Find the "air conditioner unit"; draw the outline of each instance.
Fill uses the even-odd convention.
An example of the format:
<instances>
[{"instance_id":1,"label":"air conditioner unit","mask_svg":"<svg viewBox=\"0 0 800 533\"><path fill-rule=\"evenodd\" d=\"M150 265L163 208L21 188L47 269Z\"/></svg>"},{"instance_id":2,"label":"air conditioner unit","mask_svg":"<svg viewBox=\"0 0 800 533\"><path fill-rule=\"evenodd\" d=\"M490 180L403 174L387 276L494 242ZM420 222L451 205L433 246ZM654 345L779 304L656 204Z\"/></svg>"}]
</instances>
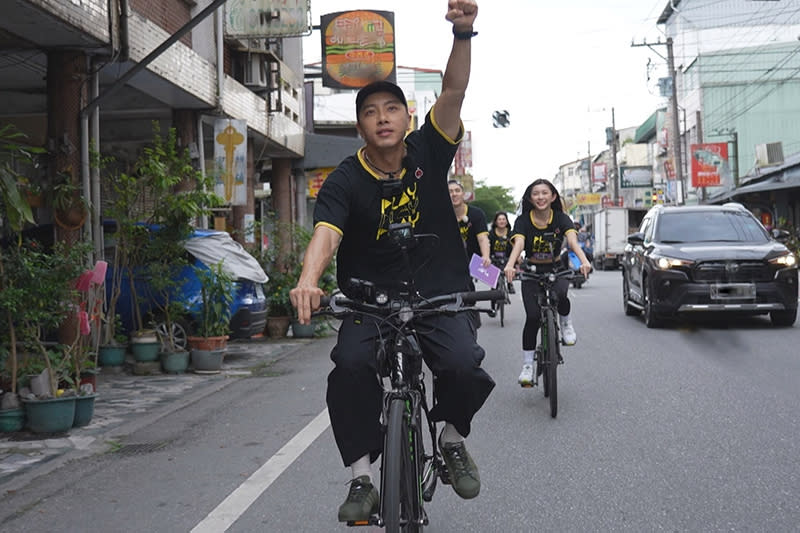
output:
<instances>
[{"instance_id":1,"label":"air conditioner unit","mask_svg":"<svg viewBox=\"0 0 800 533\"><path fill-rule=\"evenodd\" d=\"M265 88L267 85L267 75L265 61L262 54L252 54L246 58L244 64L244 85L248 87L261 88Z\"/></svg>"},{"instance_id":2,"label":"air conditioner unit","mask_svg":"<svg viewBox=\"0 0 800 533\"><path fill-rule=\"evenodd\" d=\"M756 154L756 167L764 167L780 165L784 162L784 156L781 142L775 142L773 143L758 144L755 148Z\"/></svg>"}]
</instances>

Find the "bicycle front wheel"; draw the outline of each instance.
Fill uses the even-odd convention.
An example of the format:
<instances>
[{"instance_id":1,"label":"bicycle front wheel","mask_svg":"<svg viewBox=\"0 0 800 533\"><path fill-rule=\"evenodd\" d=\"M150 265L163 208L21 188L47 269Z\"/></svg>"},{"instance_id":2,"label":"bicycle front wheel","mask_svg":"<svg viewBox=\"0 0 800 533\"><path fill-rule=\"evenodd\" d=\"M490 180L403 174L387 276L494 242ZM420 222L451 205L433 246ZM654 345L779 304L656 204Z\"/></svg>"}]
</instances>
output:
<instances>
[{"instance_id":1,"label":"bicycle front wheel","mask_svg":"<svg viewBox=\"0 0 800 533\"><path fill-rule=\"evenodd\" d=\"M545 377L546 389L549 394L550 408L551 417L555 418L557 414L557 378L558 356L558 338L555 312L548 310L546 327L547 329L547 348L545 358Z\"/></svg>"},{"instance_id":2,"label":"bicycle front wheel","mask_svg":"<svg viewBox=\"0 0 800 533\"><path fill-rule=\"evenodd\" d=\"M420 506L413 503L417 500L419 478L416 474L416 461L414 456L418 442L416 433L409 427L406 411L406 401L400 397L390 402L385 439L382 478L383 491L382 498L382 515L386 532L420 533L423 527L415 523L416 510Z\"/></svg>"}]
</instances>

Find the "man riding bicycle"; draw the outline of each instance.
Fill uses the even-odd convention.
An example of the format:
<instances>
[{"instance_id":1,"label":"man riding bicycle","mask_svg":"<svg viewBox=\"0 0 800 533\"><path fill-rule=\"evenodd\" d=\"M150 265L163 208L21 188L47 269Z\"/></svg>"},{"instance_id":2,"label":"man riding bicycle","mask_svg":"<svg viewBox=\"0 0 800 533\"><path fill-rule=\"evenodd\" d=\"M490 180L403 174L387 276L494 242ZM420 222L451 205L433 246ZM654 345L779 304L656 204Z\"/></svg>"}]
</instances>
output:
<instances>
[{"instance_id":1,"label":"man riding bicycle","mask_svg":"<svg viewBox=\"0 0 800 533\"><path fill-rule=\"evenodd\" d=\"M423 297L470 290L471 282L466 261L452 261L453 257L465 254L457 222L453 216L447 183L447 173L463 134L460 112L470 74L471 39L478 7L474 0L449 0L447 18L453 25L454 41L438 98L420 130L405 136L411 120L402 89L384 80L362 87L356 98L357 128L366 145L346 159L331 173L320 190L314 214L315 229L304 258L302 274L291 295L300 323L309 323L312 310L318 308L322 292L317 285L321 274L336 252L338 283L344 295L353 298L347 283L352 278L367 280L378 286L391 286L408 276L397 249L387 234L390 223L411 222L416 233L438 234L439 246L415 249L410 252L414 285ZM327 402L334 436L345 466L351 468L352 478L347 498L338 511L339 522L366 520L377 510L379 495L372 481L372 464L380 455L383 444L380 419L382 410L382 388L377 376L375 349L379 334L378 321L365 316L343 320L331 358L335 365L328 378ZM456 493L466 499L477 496L481 487L478 470L463 442L471 430L471 421L494 387L493 379L480 367L486 352L475 342L476 330L465 313L452 316L439 315L422 318L419 337L425 361L433 373L436 404L430 412L430 420L446 422L438 441Z\"/></svg>"}]
</instances>

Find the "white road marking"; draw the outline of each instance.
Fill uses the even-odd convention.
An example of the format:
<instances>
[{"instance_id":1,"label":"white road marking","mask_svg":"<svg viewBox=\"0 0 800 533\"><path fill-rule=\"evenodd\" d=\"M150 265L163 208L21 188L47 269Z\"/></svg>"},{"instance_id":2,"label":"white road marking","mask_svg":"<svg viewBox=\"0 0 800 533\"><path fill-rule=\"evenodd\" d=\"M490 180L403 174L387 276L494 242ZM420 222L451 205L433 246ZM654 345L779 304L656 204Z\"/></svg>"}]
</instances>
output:
<instances>
[{"instance_id":1,"label":"white road marking","mask_svg":"<svg viewBox=\"0 0 800 533\"><path fill-rule=\"evenodd\" d=\"M226 531L279 476L299 457L330 424L328 411L326 408L263 465L246 480L191 530L191 533L220 533Z\"/></svg>"}]
</instances>

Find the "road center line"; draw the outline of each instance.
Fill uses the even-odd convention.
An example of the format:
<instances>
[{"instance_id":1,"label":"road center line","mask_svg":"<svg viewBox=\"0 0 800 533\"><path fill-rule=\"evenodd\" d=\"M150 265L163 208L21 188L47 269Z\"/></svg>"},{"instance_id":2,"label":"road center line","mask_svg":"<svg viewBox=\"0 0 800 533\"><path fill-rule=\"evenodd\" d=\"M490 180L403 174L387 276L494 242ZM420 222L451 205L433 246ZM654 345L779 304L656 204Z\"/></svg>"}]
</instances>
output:
<instances>
[{"instance_id":1,"label":"road center line","mask_svg":"<svg viewBox=\"0 0 800 533\"><path fill-rule=\"evenodd\" d=\"M193 533L218 533L226 531L252 504L313 442L330 424L327 407L235 490L190 531Z\"/></svg>"}]
</instances>

